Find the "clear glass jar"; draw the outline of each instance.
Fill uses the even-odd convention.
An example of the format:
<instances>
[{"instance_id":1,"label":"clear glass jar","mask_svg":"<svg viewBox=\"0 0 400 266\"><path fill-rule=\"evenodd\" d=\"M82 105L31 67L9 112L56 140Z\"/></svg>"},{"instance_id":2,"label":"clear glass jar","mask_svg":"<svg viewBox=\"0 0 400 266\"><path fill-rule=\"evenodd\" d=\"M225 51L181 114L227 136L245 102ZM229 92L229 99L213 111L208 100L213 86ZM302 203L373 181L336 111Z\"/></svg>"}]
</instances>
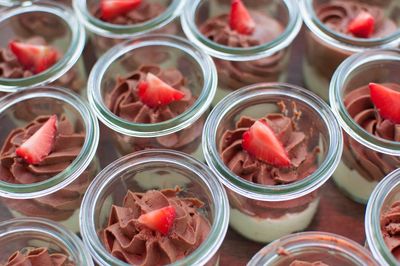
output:
<instances>
[{"instance_id":1,"label":"clear glass jar","mask_svg":"<svg viewBox=\"0 0 400 266\"><path fill-rule=\"evenodd\" d=\"M192 155L202 161L203 155L201 148L201 132L211 104L217 85L217 74L212 59L207 55L194 47L188 42L178 37L163 35L149 35L125 42L115 47L101 57L90 73L88 84L88 96L90 104L98 117L105 125L113 130L113 138L119 154L127 154L139 150L151 148L162 148L178 150ZM155 123L147 123L133 122L135 118L124 119L114 114L109 108L106 103L111 92L115 87L119 76L125 76L134 71L138 70L140 66L159 66L163 69L178 69L188 83L184 86L191 91L194 102L182 113L171 119Z\"/></svg>"},{"instance_id":2,"label":"clear glass jar","mask_svg":"<svg viewBox=\"0 0 400 266\"><path fill-rule=\"evenodd\" d=\"M373 50L354 55L345 60L338 68L333 77L330 86L330 100L331 106L340 124L344 131L344 150L342 160L333 176L334 180L338 186L340 188L355 201L366 204L370 195L377 184L384 176L400 166L400 142L397 142L384 139L372 134L356 122L353 118L354 115L361 112L366 104L362 104L360 109L354 104L350 113L345 104L345 98L350 92L364 86L368 86L369 82L384 83L395 83L400 84L400 78L398 74L400 70L400 50L381 49L379 50Z\"/></svg>"},{"instance_id":3,"label":"clear glass jar","mask_svg":"<svg viewBox=\"0 0 400 266\"><path fill-rule=\"evenodd\" d=\"M83 195L92 180L99 170L99 164L95 156L99 139L99 127L97 119L86 104L76 95L64 88L48 87L36 87L10 94L2 98L0 102L0 123L2 127L0 134L2 148L1 153L2 159L0 163L2 172L10 175L9 180L0 180L0 199L9 210L13 217L30 216L47 218L61 223L74 232L79 232L79 210ZM34 120L41 116L54 115L68 119L74 131L69 138L66 132L63 136L70 145L66 147L60 145L57 149L58 157L46 163L41 170L33 170L34 165L16 167L13 154L10 159L3 143L12 143L12 139L7 137L13 132L12 136L16 136L16 129L24 128ZM78 155L69 155L72 148L82 141L83 143ZM25 175L29 172L32 176L40 177L40 182L34 182ZM84 133L84 140L76 138L73 133ZM63 171L59 172L60 167L58 163L62 162L70 164L61 167L66 167ZM56 168L53 173L52 167ZM20 171L15 170L17 167Z\"/></svg>"},{"instance_id":4,"label":"clear glass jar","mask_svg":"<svg viewBox=\"0 0 400 266\"><path fill-rule=\"evenodd\" d=\"M339 235L325 232L303 232L282 237L260 250L250 261L247 266L260 266L264 265L273 266L286 266L297 260L302 261L306 261L311 263L319 261L328 265L354 266L355 265L375 266L382 265L377 263L368 251L368 250L357 243L349 239Z\"/></svg>"},{"instance_id":5,"label":"clear glass jar","mask_svg":"<svg viewBox=\"0 0 400 266\"><path fill-rule=\"evenodd\" d=\"M60 225L49 220L37 218L19 218L6 221L0 223L0 246L2 247L0 250L0 263L5 263L10 256L17 251L26 251L31 248L47 248L50 253L60 253L66 256L68 260L76 265L80 265L93 266L94 264L89 252L80 239L72 232Z\"/></svg>"},{"instance_id":6,"label":"clear glass jar","mask_svg":"<svg viewBox=\"0 0 400 266\"><path fill-rule=\"evenodd\" d=\"M0 47L7 47L10 40L18 39L27 40L33 38L41 37L50 45L55 47L63 56L53 66L38 74L29 77L17 78L12 78L0 77L0 91L5 92L14 92L18 90L22 87L28 87L51 84L55 86L65 87L83 95L85 94L87 77L82 58L82 54L85 44L85 31L83 26L77 20L72 10L65 6L51 1L34 1L34 3L30 2L26 2L4 9L0 21L0 34L2 37L0 41ZM2 57L3 63L6 63Z\"/></svg>"},{"instance_id":7,"label":"clear glass jar","mask_svg":"<svg viewBox=\"0 0 400 266\"><path fill-rule=\"evenodd\" d=\"M371 195L370 199L367 206L365 220L366 244L374 257L382 266L391 265L398 265L399 261L394 256L389 249L385 242L382 232L381 218L384 213L392 207L392 204L400 199L400 169L397 169L385 177L376 187Z\"/></svg>"},{"instance_id":8,"label":"clear glass jar","mask_svg":"<svg viewBox=\"0 0 400 266\"><path fill-rule=\"evenodd\" d=\"M82 237L96 262L101 265L129 265L114 257L108 252L99 238L99 233L108 222L108 216L112 205L121 206L125 194L130 190L134 192L143 192L154 189L174 188L178 185L182 189L179 196L199 199L206 204L202 207L201 212L209 221L211 225L211 229L207 237L201 245L188 256L169 265L217 265L218 259L218 250L224 239L228 225L229 210L227 196L222 186L215 178L212 172L203 164L183 153L169 150L147 150L128 155L119 159L103 169L90 186L83 200L80 216Z\"/></svg>"},{"instance_id":9,"label":"clear glass jar","mask_svg":"<svg viewBox=\"0 0 400 266\"><path fill-rule=\"evenodd\" d=\"M307 29L305 33L306 49L303 62L303 74L307 89L311 90L327 101L329 100L329 84L334 72L341 63L349 56L355 53L378 48L394 48L399 46L400 42L400 31L398 30L391 34L377 38L378 37L368 38L356 38L334 31L327 26L318 18L316 10L321 6L334 1L318 0L300 0L299 3L301 13ZM397 11L400 3L396 0L379 1L375 0L363 0L363 4L369 4L378 6L382 8L386 17L391 18L399 29L400 23L398 19ZM333 6L329 11L325 8L330 13L326 15L326 19L335 17L339 19L347 15L346 10L338 3ZM356 4L360 2L355 0Z\"/></svg>"},{"instance_id":10,"label":"clear glass jar","mask_svg":"<svg viewBox=\"0 0 400 266\"><path fill-rule=\"evenodd\" d=\"M309 92L296 86L283 83L260 83L237 90L222 100L212 111L203 130L203 148L207 163L218 178L225 186L230 202L230 226L248 239L260 242L269 242L293 232L305 230L316 213L319 200L318 190L331 176L340 160L343 145L340 127L329 107L320 98ZM284 103L288 112L294 115L302 113L296 124L300 132L309 132L310 146L319 147L319 152L316 156L315 171L302 179L295 182L278 185L263 185L249 181L235 174L223 161L220 154L223 133L230 129L244 116L259 119L270 113L279 113L278 102Z\"/></svg>"},{"instance_id":11,"label":"clear glass jar","mask_svg":"<svg viewBox=\"0 0 400 266\"><path fill-rule=\"evenodd\" d=\"M275 34L278 36L270 41L253 46L245 47L231 47L217 43L211 40L201 32L199 28L208 20L223 14L228 14L230 9L231 4L231 0L194 0L190 4L186 5L181 17L182 28L189 40L213 57L217 67L219 80L217 92L213 104L214 106L224 97L231 92L244 86L262 82L270 82L285 81L287 76L287 68L290 55L290 46L294 39L298 34L302 24L300 13L297 5L296 0L248 1L246 3L250 13L260 11L271 19L272 25L282 27L282 32ZM271 29L268 34L272 34L276 29ZM269 24L268 27L274 27Z\"/></svg>"},{"instance_id":12,"label":"clear glass jar","mask_svg":"<svg viewBox=\"0 0 400 266\"><path fill-rule=\"evenodd\" d=\"M180 27L179 22L175 19L179 16L186 1L178 0L155 0L141 1L143 2L147 2L151 5L155 4L160 5L165 7L165 10L159 15L147 21L135 24L122 25L109 23L97 18L94 14L99 5L100 0L74 0L73 5L76 13L81 22L83 23L88 31L94 49L94 53L99 57L109 49L119 43L127 39L147 33L156 31L162 33L175 35L180 32Z\"/></svg>"}]
</instances>

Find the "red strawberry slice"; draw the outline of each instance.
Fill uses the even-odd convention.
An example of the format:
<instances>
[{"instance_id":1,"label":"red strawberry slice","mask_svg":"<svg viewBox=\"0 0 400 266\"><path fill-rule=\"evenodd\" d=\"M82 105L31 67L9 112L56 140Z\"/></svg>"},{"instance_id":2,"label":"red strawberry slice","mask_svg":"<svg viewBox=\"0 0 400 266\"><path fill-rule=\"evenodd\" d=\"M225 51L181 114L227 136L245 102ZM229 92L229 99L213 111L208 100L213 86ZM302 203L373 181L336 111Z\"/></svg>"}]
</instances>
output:
<instances>
[{"instance_id":1,"label":"red strawberry slice","mask_svg":"<svg viewBox=\"0 0 400 266\"><path fill-rule=\"evenodd\" d=\"M275 166L282 167L289 167L291 163L286 151L272 130L267 123L263 120L258 120L243 134L242 141L242 147L250 154L254 156L258 159Z\"/></svg>"},{"instance_id":2,"label":"red strawberry slice","mask_svg":"<svg viewBox=\"0 0 400 266\"><path fill-rule=\"evenodd\" d=\"M30 70L34 73L37 74L44 71L56 63L58 59L59 55L56 49L50 46L41 45L37 45L12 41L9 44L10 49L17 58L19 62L23 65L24 68Z\"/></svg>"},{"instance_id":3,"label":"red strawberry slice","mask_svg":"<svg viewBox=\"0 0 400 266\"><path fill-rule=\"evenodd\" d=\"M186 95L182 92L170 86L164 82L152 73L148 73L146 77L146 81L141 81L138 85L138 94L141 101L145 104L152 108L154 108L170 104L171 102L180 100Z\"/></svg>"},{"instance_id":4,"label":"red strawberry slice","mask_svg":"<svg viewBox=\"0 0 400 266\"><path fill-rule=\"evenodd\" d=\"M48 156L51 151L53 147L57 129L57 115L52 115L34 134L19 147L16 150L16 154L30 164L37 164L41 162Z\"/></svg>"},{"instance_id":5,"label":"red strawberry slice","mask_svg":"<svg viewBox=\"0 0 400 266\"><path fill-rule=\"evenodd\" d=\"M379 113L383 118L391 120L393 123L400 124L400 92L389 88L379 84L373 83L369 84L371 99L377 109L378 109Z\"/></svg>"},{"instance_id":6,"label":"red strawberry slice","mask_svg":"<svg viewBox=\"0 0 400 266\"><path fill-rule=\"evenodd\" d=\"M241 0L232 0L231 7L231 9L229 19L229 24L231 29L236 31L242 34L248 35L252 34L255 28L255 23L248 11Z\"/></svg>"},{"instance_id":7,"label":"red strawberry slice","mask_svg":"<svg viewBox=\"0 0 400 266\"><path fill-rule=\"evenodd\" d=\"M113 19L119 16L127 13L136 8L141 4L141 0L102 0L100 4L101 18L104 20L108 21Z\"/></svg>"},{"instance_id":8,"label":"red strawberry slice","mask_svg":"<svg viewBox=\"0 0 400 266\"><path fill-rule=\"evenodd\" d=\"M159 231L160 232L165 235L168 234L169 231L173 225L176 215L176 211L174 207L173 206L169 206L160 209L149 212L150 213L143 214L139 217L138 221L142 224L153 230Z\"/></svg>"},{"instance_id":9,"label":"red strawberry slice","mask_svg":"<svg viewBox=\"0 0 400 266\"><path fill-rule=\"evenodd\" d=\"M348 31L357 37L364 38L368 38L372 35L374 31L375 21L374 17L369 13L365 11L361 11L349 24L348 27Z\"/></svg>"}]
</instances>

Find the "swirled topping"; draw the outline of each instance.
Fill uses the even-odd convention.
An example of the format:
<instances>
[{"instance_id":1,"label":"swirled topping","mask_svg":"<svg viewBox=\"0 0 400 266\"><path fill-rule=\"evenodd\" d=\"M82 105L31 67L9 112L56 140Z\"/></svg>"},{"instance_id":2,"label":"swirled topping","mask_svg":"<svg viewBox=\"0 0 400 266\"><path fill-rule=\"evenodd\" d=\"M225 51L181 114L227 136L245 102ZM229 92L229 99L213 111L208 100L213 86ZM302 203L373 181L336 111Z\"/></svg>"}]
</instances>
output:
<instances>
[{"instance_id":1,"label":"swirled topping","mask_svg":"<svg viewBox=\"0 0 400 266\"><path fill-rule=\"evenodd\" d=\"M344 104L349 114L361 127L372 135L376 137L394 141L400 141L400 124L395 124L387 119L383 119L375 108L370 95L370 90L367 85L349 92L344 99ZM400 166L400 158L393 156L387 156L369 149L365 149L362 145L352 138L346 137L345 144L347 147L345 157L354 157L356 162L352 163L352 168L356 168L364 177L370 180L379 180L399 166ZM384 84L389 88L400 90L400 85L394 84ZM347 156L349 152L354 156Z\"/></svg>"},{"instance_id":2,"label":"swirled topping","mask_svg":"<svg viewBox=\"0 0 400 266\"><path fill-rule=\"evenodd\" d=\"M329 265L324 263L320 261L310 262L308 261L296 260L292 262L289 266L329 266Z\"/></svg>"},{"instance_id":3,"label":"swirled topping","mask_svg":"<svg viewBox=\"0 0 400 266\"><path fill-rule=\"evenodd\" d=\"M381 215L380 220L381 229L384 240L387 246L392 253L396 258L396 259L400 261L400 202L399 201L392 203L392 206Z\"/></svg>"},{"instance_id":4,"label":"swirled topping","mask_svg":"<svg viewBox=\"0 0 400 266\"><path fill-rule=\"evenodd\" d=\"M317 168L317 154L320 148L316 147L309 150L309 141L313 136L297 130L295 122L298 118L292 118L280 113L267 114L263 119L273 131L282 144L290 159L290 167L280 167L276 165L272 165L256 158L243 149L242 143L244 134L257 120L244 116L241 117L233 130L227 130L222 136L219 149L221 154L221 158L228 168L237 175L249 181L260 184L267 185L279 185L292 183L305 178L314 172ZM301 115L301 113L296 114Z\"/></svg>"},{"instance_id":5,"label":"swirled topping","mask_svg":"<svg viewBox=\"0 0 400 266\"><path fill-rule=\"evenodd\" d=\"M177 196L181 189L177 188L176 189L152 190L142 193L136 193L129 190L126 195L122 206L113 205L110 213L108 225L101 233L101 238L107 250L114 256L123 261L132 265L164 265L172 263L188 255L198 248L207 237L210 230L210 223L198 210L203 207L204 203L195 198L185 198ZM166 235L141 223L139 217L148 213L169 206L175 207L176 215L172 227Z\"/></svg>"},{"instance_id":6,"label":"swirled topping","mask_svg":"<svg viewBox=\"0 0 400 266\"><path fill-rule=\"evenodd\" d=\"M338 0L332 0L322 4L316 8L317 17L328 27L334 31L354 37L357 37L352 33L350 32L348 26L361 12L368 12L375 20L375 25L373 33L368 38L379 38L387 36L395 32L397 29L396 23L385 15L385 11L381 7L368 4L360 1Z\"/></svg>"},{"instance_id":7,"label":"swirled topping","mask_svg":"<svg viewBox=\"0 0 400 266\"><path fill-rule=\"evenodd\" d=\"M50 266L75 266L75 263L71 262L65 254L59 253L50 253L48 249L44 247L38 248L26 248L20 251L17 251L11 255L8 259L6 263L0 265L7 266Z\"/></svg>"}]
</instances>

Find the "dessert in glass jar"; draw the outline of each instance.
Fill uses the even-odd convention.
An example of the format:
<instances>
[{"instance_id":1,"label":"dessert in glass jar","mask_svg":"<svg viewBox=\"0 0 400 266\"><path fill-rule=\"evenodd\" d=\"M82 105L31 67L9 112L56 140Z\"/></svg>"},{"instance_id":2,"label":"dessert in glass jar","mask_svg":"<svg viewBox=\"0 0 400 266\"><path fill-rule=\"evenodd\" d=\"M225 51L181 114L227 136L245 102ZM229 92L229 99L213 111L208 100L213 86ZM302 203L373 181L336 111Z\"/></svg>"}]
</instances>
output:
<instances>
[{"instance_id":1,"label":"dessert in glass jar","mask_svg":"<svg viewBox=\"0 0 400 266\"><path fill-rule=\"evenodd\" d=\"M177 37L164 35L147 35L118 45L101 57L91 72L88 83L90 103L99 118L105 125L113 130L112 134L115 145L119 153L126 154L139 150L151 148L163 148L183 151L201 160L203 156L201 148L201 134L217 85L217 75L215 67L211 58L185 40Z\"/></svg>"},{"instance_id":2,"label":"dessert in glass jar","mask_svg":"<svg viewBox=\"0 0 400 266\"><path fill-rule=\"evenodd\" d=\"M344 266L363 265L376 266L381 265L372 256L368 250L357 243L349 239L339 235L325 232L303 232L282 237L263 248L253 257L247 265L252 266L266 265L271 266L333 266L337 265Z\"/></svg>"},{"instance_id":3,"label":"dessert in glass jar","mask_svg":"<svg viewBox=\"0 0 400 266\"><path fill-rule=\"evenodd\" d=\"M297 35L301 27L301 18L296 1L288 0L259 1L249 0L196 0L186 6L181 17L182 25L184 31L189 40L206 52L212 55L217 66L219 83L218 88L213 104L214 106L225 96L232 91L244 86L260 82L269 82L286 81L288 61L290 54L290 46L293 40Z\"/></svg>"},{"instance_id":4,"label":"dessert in glass jar","mask_svg":"<svg viewBox=\"0 0 400 266\"><path fill-rule=\"evenodd\" d=\"M26 2L14 5L3 10L0 20L0 33L2 37L0 41L0 92L14 92L23 87L29 87L49 84L68 88L83 95L86 89L86 74L83 63L82 54L85 43L85 33L84 28L75 17L72 10L59 3L44 1L34 1L34 3Z\"/></svg>"},{"instance_id":5,"label":"dessert in glass jar","mask_svg":"<svg viewBox=\"0 0 400 266\"><path fill-rule=\"evenodd\" d=\"M400 194L400 169L397 169L388 175L377 185L372 194L368 203L365 218L366 243L373 255L380 265L397 265L400 260L400 231L398 225L400 218L399 212Z\"/></svg>"},{"instance_id":6,"label":"dessert in glass jar","mask_svg":"<svg viewBox=\"0 0 400 266\"><path fill-rule=\"evenodd\" d=\"M400 167L400 78L398 74L400 70L400 50L379 49L369 51L354 55L344 61L334 74L330 87L330 101L332 108L344 131L344 150L341 162L333 175L335 183L348 195L354 200L365 204L374 188L383 177L392 171Z\"/></svg>"},{"instance_id":7,"label":"dessert in glass jar","mask_svg":"<svg viewBox=\"0 0 400 266\"><path fill-rule=\"evenodd\" d=\"M55 266L81 266L79 265L94 266L93 261L87 249L79 238L72 232L60 225L52 221L39 218L18 218L6 221L0 223L0 265L9 266L21 265L40 266L52 265Z\"/></svg>"},{"instance_id":8,"label":"dessert in glass jar","mask_svg":"<svg viewBox=\"0 0 400 266\"><path fill-rule=\"evenodd\" d=\"M329 97L329 84L334 72L343 60L352 54L372 49L381 48L392 48L397 47L400 43L400 37L398 13L400 6L400 2L396 0L387 0L383 1L375 0L300 0L299 3L302 15L307 28L305 36L306 42L306 51L304 55L303 68L303 74L306 86L327 101Z\"/></svg>"},{"instance_id":9,"label":"dessert in glass jar","mask_svg":"<svg viewBox=\"0 0 400 266\"><path fill-rule=\"evenodd\" d=\"M74 0L73 5L77 15L88 31L94 51L98 57L117 44L127 39L151 32L155 32L167 34L176 35L181 32L179 22L176 18L180 15L182 9L186 1L178 0L127 0L123 1L107 0Z\"/></svg>"},{"instance_id":10,"label":"dessert in glass jar","mask_svg":"<svg viewBox=\"0 0 400 266\"><path fill-rule=\"evenodd\" d=\"M84 194L91 181L100 169L95 155L98 143L99 135L98 122L94 115L78 96L64 88L46 87L37 87L9 94L0 100L0 123L2 127L0 134L1 145L0 156L0 195L2 203L7 207L13 217L44 217L61 223L74 232L79 232L79 209Z\"/></svg>"},{"instance_id":11,"label":"dessert in glass jar","mask_svg":"<svg viewBox=\"0 0 400 266\"><path fill-rule=\"evenodd\" d=\"M206 122L203 132L203 148L207 163L221 182L225 185L230 203L230 226L248 239L260 242L269 242L289 233L306 229L316 213L319 201L318 189L329 179L340 160L343 145L340 127L326 103L312 93L298 87L283 83L260 83L240 89L226 97L214 108Z\"/></svg>"},{"instance_id":12,"label":"dessert in glass jar","mask_svg":"<svg viewBox=\"0 0 400 266\"><path fill-rule=\"evenodd\" d=\"M90 186L84 198L80 215L82 237L94 259L99 265L210 265L218 265L219 258L218 250L227 232L229 212L227 197L223 187L205 165L183 153L170 150L156 149L136 152L121 158L111 164L102 170Z\"/></svg>"}]
</instances>

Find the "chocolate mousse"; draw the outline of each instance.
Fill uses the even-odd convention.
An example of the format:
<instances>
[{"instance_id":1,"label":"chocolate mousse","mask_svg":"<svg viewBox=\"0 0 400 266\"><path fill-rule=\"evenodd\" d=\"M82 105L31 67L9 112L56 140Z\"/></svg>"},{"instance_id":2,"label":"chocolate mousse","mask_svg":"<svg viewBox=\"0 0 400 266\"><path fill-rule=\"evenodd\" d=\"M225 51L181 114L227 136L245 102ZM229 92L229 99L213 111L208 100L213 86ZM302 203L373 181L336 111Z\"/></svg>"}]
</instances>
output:
<instances>
[{"instance_id":1,"label":"chocolate mousse","mask_svg":"<svg viewBox=\"0 0 400 266\"><path fill-rule=\"evenodd\" d=\"M381 138L392 141L400 141L400 123L396 123L382 116L379 109L375 106L370 93L370 87L366 85L351 91L344 96L344 104L349 114L354 120L358 124L369 133L377 138ZM365 148L362 144L345 134L344 137L344 163L351 169L356 169L360 175L369 181L380 181L386 175L400 166L400 157L390 156ZM386 87L395 90L400 91L400 84L382 84ZM390 108L394 108L392 105Z\"/></svg>"},{"instance_id":2,"label":"chocolate mousse","mask_svg":"<svg viewBox=\"0 0 400 266\"><path fill-rule=\"evenodd\" d=\"M282 34L285 28L279 21L263 12L253 10L249 10L249 14L254 24L254 29L248 34L241 33L237 30L232 28L230 21L232 14L233 6L230 14L222 14L207 20L199 26L200 32L209 39L219 44L231 47L245 48L262 45L272 41ZM215 63L217 67L219 76L219 81L225 88L236 89L253 83L278 81L286 66L287 61L286 55L288 55L287 50L282 50L274 54L259 60L245 61L241 62L223 60L214 58Z\"/></svg>"},{"instance_id":3,"label":"chocolate mousse","mask_svg":"<svg viewBox=\"0 0 400 266\"><path fill-rule=\"evenodd\" d=\"M127 3L115 3L123 1L119 1L101 0L99 6L94 8L93 14L97 18L112 24L129 25L143 23L152 19L158 16L165 11L166 7L160 3L152 2L148 0L126 0Z\"/></svg>"},{"instance_id":4,"label":"chocolate mousse","mask_svg":"<svg viewBox=\"0 0 400 266\"><path fill-rule=\"evenodd\" d=\"M381 229L384 240L388 248L398 261L400 261L400 201L396 201L391 205L389 209L382 213L380 219Z\"/></svg>"},{"instance_id":5,"label":"chocolate mousse","mask_svg":"<svg viewBox=\"0 0 400 266\"><path fill-rule=\"evenodd\" d=\"M11 255L5 263L0 265L5 266L20 266L24 265L28 266L75 266L75 263L71 262L65 254L54 252L50 252L46 247L42 247L38 248L26 248L20 251L17 251Z\"/></svg>"},{"instance_id":6,"label":"chocolate mousse","mask_svg":"<svg viewBox=\"0 0 400 266\"><path fill-rule=\"evenodd\" d=\"M296 260L292 262L289 266L329 266L329 265L324 263L320 261L310 262L308 261Z\"/></svg>"},{"instance_id":7,"label":"chocolate mousse","mask_svg":"<svg viewBox=\"0 0 400 266\"><path fill-rule=\"evenodd\" d=\"M180 197L181 188L174 189L152 190L143 193L139 193L128 191L123 202L123 206L119 206L113 205L110 214L108 223L105 228L101 232L101 238L107 250L114 256L123 261L132 265L164 265L172 263L183 258L196 250L207 237L210 231L210 224L200 211L204 204L197 198Z\"/></svg>"}]
</instances>

